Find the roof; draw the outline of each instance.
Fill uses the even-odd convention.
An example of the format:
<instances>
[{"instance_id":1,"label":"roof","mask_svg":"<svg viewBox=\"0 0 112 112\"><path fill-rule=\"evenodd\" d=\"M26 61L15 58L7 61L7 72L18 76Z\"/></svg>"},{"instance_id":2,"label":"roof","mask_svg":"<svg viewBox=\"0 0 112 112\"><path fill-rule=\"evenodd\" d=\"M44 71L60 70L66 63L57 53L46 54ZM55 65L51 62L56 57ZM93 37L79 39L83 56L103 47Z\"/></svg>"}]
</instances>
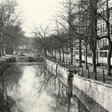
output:
<instances>
[{"instance_id":1,"label":"roof","mask_svg":"<svg viewBox=\"0 0 112 112\"><path fill-rule=\"evenodd\" d=\"M105 46L99 49L100 50L109 50L109 46Z\"/></svg>"}]
</instances>

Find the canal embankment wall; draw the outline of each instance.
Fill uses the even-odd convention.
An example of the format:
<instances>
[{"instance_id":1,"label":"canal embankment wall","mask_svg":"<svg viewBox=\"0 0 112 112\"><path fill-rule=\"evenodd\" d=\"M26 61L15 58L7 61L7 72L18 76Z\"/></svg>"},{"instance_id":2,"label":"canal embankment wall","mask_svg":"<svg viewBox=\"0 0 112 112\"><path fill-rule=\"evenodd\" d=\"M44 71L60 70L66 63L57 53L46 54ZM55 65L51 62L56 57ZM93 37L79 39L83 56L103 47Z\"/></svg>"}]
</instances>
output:
<instances>
[{"instance_id":1,"label":"canal embankment wall","mask_svg":"<svg viewBox=\"0 0 112 112\"><path fill-rule=\"evenodd\" d=\"M73 83L73 95L75 95L87 109L90 112L112 112L112 85L97 81L78 76L78 74L74 74ZM68 72L69 74L68 69L67 69L48 59L46 59L46 65L48 70L50 71L59 78L67 85L67 82Z\"/></svg>"}]
</instances>

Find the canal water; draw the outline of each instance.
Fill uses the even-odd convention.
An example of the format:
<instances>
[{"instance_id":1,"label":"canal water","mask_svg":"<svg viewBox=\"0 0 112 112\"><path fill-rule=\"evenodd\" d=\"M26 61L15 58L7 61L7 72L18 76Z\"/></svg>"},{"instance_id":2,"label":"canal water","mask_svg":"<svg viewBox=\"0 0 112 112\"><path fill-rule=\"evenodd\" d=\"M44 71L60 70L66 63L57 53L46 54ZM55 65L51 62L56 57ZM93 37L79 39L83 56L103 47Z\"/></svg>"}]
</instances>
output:
<instances>
[{"instance_id":1,"label":"canal water","mask_svg":"<svg viewBox=\"0 0 112 112\"><path fill-rule=\"evenodd\" d=\"M11 100L10 109L11 107L11 112L67 112L67 101L66 94L63 98L59 93L58 83L57 85L56 85L52 83L53 81L53 80L50 73L47 71L42 63L39 63L35 65L24 65L26 64L21 65L15 64L17 65L11 65L4 74L5 88L6 86L7 94ZM84 108L80 111L79 102L76 98L72 103L71 108L71 112L87 112Z\"/></svg>"}]
</instances>

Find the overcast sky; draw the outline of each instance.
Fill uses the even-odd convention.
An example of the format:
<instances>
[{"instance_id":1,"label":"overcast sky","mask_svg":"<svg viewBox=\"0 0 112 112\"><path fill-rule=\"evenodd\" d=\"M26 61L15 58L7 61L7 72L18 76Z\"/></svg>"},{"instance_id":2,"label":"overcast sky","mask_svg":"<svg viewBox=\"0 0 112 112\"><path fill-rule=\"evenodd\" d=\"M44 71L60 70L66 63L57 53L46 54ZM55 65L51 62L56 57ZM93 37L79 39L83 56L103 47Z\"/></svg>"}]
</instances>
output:
<instances>
[{"instance_id":1,"label":"overcast sky","mask_svg":"<svg viewBox=\"0 0 112 112\"><path fill-rule=\"evenodd\" d=\"M31 31L35 25L38 26L41 24L45 26L49 24L52 24L51 21L53 17L52 16L56 14L56 12L58 9L58 5L60 0L17 0L19 5L20 10L22 17L23 24L23 28L25 31L27 36L30 36L31 35Z\"/></svg>"}]
</instances>

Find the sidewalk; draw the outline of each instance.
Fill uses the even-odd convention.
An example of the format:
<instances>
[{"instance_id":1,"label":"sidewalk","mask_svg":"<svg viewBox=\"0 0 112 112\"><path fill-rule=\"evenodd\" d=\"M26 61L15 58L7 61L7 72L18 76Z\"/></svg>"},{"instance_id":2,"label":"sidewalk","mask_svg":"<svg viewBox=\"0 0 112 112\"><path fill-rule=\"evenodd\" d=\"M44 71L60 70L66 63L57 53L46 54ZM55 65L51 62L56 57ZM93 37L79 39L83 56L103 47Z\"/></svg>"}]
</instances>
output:
<instances>
[{"instance_id":1,"label":"sidewalk","mask_svg":"<svg viewBox=\"0 0 112 112\"><path fill-rule=\"evenodd\" d=\"M79 66L78 61L75 61L74 65L71 67L78 71L78 75L82 77L85 77L86 78L95 80L110 84L112 84L112 76L108 76L107 74L107 70L105 66L97 66L97 73L95 73L97 74L93 73L92 66L91 64L87 65L89 66L89 70L88 71L85 67L85 63L82 63L83 69L82 68L78 68L78 64Z\"/></svg>"},{"instance_id":2,"label":"sidewalk","mask_svg":"<svg viewBox=\"0 0 112 112\"><path fill-rule=\"evenodd\" d=\"M61 65L69 69L69 67L73 69L74 70L76 70L77 71L79 76L94 80L100 81L105 83L112 84L112 76L108 76L107 74L107 70L105 66L97 66L97 73L96 74L92 72L93 70L92 69L92 65L90 64L88 64L89 69L88 71L85 67L85 63L82 63L83 69L81 68L80 67L78 71L79 61L76 61L74 57L74 61L72 62L74 62L72 66L70 67L69 62L70 63L69 61L69 57L67 62L69 63L67 63L65 64L61 63Z\"/></svg>"}]
</instances>

